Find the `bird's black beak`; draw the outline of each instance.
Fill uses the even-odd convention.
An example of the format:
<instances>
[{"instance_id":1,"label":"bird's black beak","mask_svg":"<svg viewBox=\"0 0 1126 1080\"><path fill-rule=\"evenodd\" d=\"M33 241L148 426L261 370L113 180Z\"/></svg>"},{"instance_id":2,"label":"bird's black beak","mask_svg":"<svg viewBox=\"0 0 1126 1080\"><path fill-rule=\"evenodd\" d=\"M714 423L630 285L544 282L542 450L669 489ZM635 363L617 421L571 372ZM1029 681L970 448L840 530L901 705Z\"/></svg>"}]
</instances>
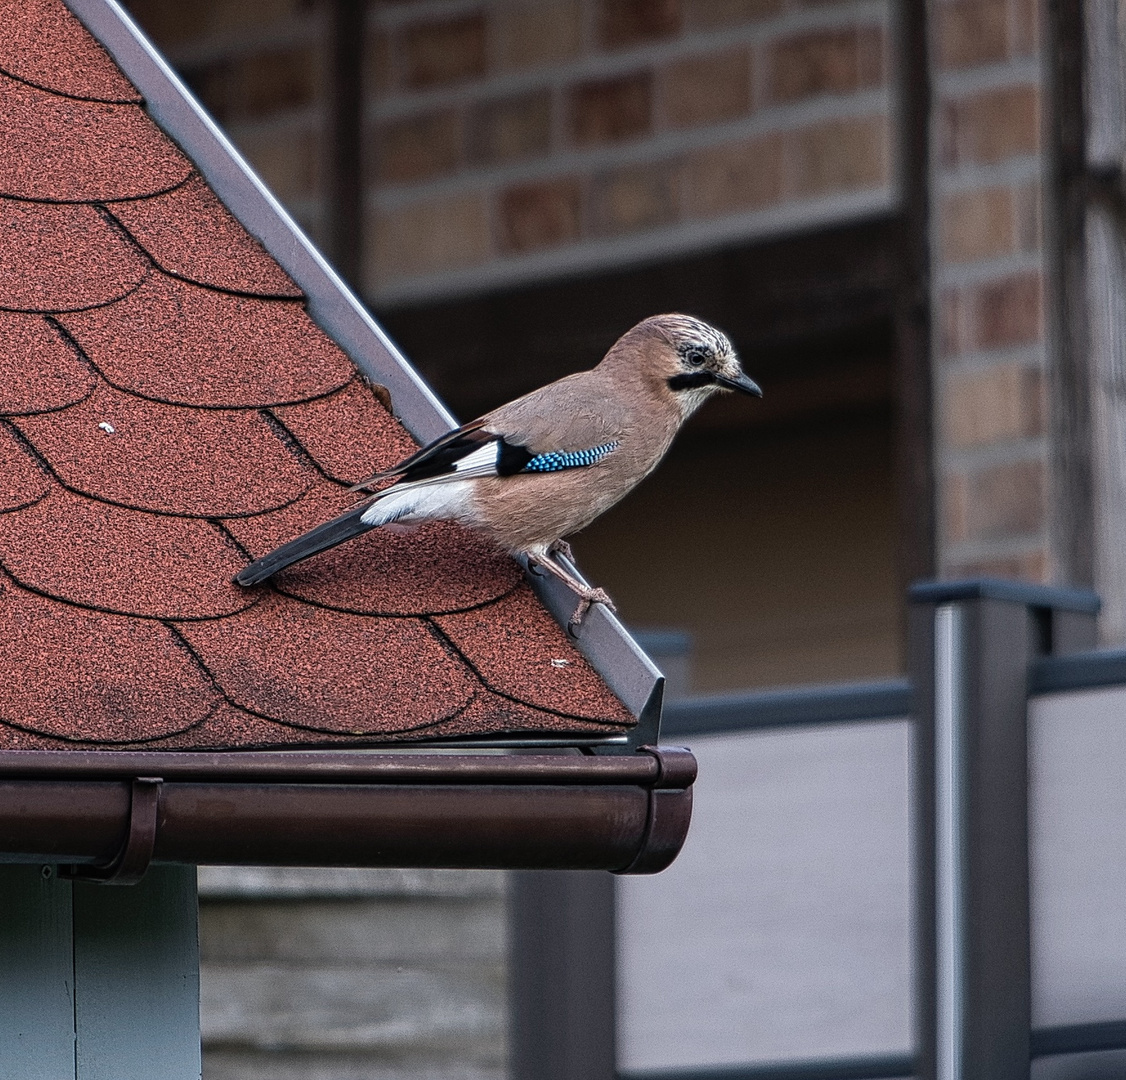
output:
<instances>
[{"instance_id":1,"label":"bird's black beak","mask_svg":"<svg viewBox=\"0 0 1126 1080\"><path fill-rule=\"evenodd\" d=\"M741 372L737 377L733 378L719 374L714 374L715 382L724 387L743 392L759 398L763 397L763 392L757 383Z\"/></svg>"}]
</instances>

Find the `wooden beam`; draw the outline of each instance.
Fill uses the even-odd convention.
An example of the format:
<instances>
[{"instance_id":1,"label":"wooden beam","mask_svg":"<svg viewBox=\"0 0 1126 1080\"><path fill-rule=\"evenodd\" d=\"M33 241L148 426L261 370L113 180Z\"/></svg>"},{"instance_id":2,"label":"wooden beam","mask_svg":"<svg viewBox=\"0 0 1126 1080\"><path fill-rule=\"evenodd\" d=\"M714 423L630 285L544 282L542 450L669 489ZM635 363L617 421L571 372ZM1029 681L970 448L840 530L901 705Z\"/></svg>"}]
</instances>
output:
<instances>
[{"instance_id":1,"label":"wooden beam","mask_svg":"<svg viewBox=\"0 0 1126 1080\"><path fill-rule=\"evenodd\" d=\"M194 866L152 866L137 885L118 887L61 879L53 865L0 865L0 1076L34 1080L131 1080L200 1080L198 941Z\"/></svg>"},{"instance_id":2,"label":"wooden beam","mask_svg":"<svg viewBox=\"0 0 1126 1080\"><path fill-rule=\"evenodd\" d=\"M1092 397L1087 310L1086 204L1088 188L1086 172L1086 130L1084 100L1084 25L1082 0L1051 0L1045 6L1047 93L1047 180L1045 196L1046 302L1049 339L1049 403L1051 471L1050 529L1056 577L1067 584L1088 585L1094 583L1095 533Z\"/></svg>"},{"instance_id":3,"label":"wooden beam","mask_svg":"<svg viewBox=\"0 0 1126 1080\"><path fill-rule=\"evenodd\" d=\"M75 1076L75 1041L73 980L72 883L57 879L52 868L35 865L0 865L0 1008L0 1075L27 1080L56 1080Z\"/></svg>"},{"instance_id":4,"label":"wooden beam","mask_svg":"<svg viewBox=\"0 0 1126 1080\"><path fill-rule=\"evenodd\" d=\"M894 376L898 557L901 591L914 581L935 576L937 552L934 444L930 257L930 120L931 98L927 33L928 5L912 0L901 0L895 21L897 36L899 173L903 215L897 254L898 265L895 325Z\"/></svg>"},{"instance_id":5,"label":"wooden beam","mask_svg":"<svg viewBox=\"0 0 1126 1080\"><path fill-rule=\"evenodd\" d=\"M332 0L329 49L330 54L329 135L329 185L327 205L329 252L336 269L346 281L354 286L359 282L362 269L363 203L362 149L363 145L363 67L366 5L360 0Z\"/></svg>"}]
</instances>

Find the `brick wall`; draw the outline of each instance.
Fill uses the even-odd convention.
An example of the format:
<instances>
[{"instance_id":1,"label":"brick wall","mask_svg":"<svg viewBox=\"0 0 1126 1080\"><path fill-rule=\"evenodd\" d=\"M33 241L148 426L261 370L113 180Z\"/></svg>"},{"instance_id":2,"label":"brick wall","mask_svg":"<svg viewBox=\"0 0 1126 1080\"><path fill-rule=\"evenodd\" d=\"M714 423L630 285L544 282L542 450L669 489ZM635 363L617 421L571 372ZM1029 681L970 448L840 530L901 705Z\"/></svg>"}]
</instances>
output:
<instances>
[{"instance_id":1,"label":"brick wall","mask_svg":"<svg viewBox=\"0 0 1126 1080\"><path fill-rule=\"evenodd\" d=\"M324 0L126 0L126 6L186 81L279 199L318 243L325 242L325 133L327 129L327 55L328 6Z\"/></svg>"},{"instance_id":2,"label":"brick wall","mask_svg":"<svg viewBox=\"0 0 1126 1080\"><path fill-rule=\"evenodd\" d=\"M382 306L682 250L846 218L891 204L886 1L817 2L786 0L420 0L378 4L370 12L365 292Z\"/></svg>"},{"instance_id":3,"label":"brick wall","mask_svg":"<svg viewBox=\"0 0 1126 1080\"><path fill-rule=\"evenodd\" d=\"M939 565L945 576L987 573L1047 581L1053 571L1048 535L1048 457L1045 382L1044 264L1041 213L1043 79L1036 0L940 0L932 6L933 92L932 186L937 462L940 486Z\"/></svg>"},{"instance_id":4,"label":"brick wall","mask_svg":"<svg viewBox=\"0 0 1126 1080\"><path fill-rule=\"evenodd\" d=\"M892 205L887 0L375 0L368 6L365 57L363 292L379 306L429 299L586 267L605 266L853 218ZM326 240L331 0L128 0L129 7L280 199L319 243Z\"/></svg>"}]
</instances>

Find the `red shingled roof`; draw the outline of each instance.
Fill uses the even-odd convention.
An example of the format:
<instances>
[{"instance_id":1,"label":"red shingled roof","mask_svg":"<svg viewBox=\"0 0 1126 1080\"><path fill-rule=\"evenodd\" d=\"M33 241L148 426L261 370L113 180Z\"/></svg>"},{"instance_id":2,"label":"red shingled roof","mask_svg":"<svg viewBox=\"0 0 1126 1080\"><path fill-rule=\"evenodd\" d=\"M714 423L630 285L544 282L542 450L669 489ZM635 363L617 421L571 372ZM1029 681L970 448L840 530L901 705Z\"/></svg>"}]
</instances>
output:
<instances>
[{"instance_id":1,"label":"red shingled roof","mask_svg":"<svg viewBox=\"0 0 1126 1080\"><path fill-rule=\"evenodd\" d=\"M347 485L396 462L416 445L345 355L308 317L299 288L225 209L188 160L149 118L135 89L60 0L23 0L4 6L6 25L0 40L0 681L0 747L127 746L223 748L530 732L613 733L634 722L523 583L517 564L479 537L441 522L406 535L380 529L283 574L275 585L244 591L230 580L246 562L351 504Z\"/></svg>"}]
</instances>

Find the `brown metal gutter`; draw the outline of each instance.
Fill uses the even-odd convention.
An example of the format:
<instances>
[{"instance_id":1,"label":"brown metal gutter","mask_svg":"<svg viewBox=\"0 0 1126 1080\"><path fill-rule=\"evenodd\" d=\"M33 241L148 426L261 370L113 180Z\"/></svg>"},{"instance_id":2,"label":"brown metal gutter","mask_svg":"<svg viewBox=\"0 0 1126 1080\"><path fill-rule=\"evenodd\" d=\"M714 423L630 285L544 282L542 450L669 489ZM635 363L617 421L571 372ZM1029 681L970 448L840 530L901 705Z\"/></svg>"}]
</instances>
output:
<instances>
[{"instance_id":1,"label":"brown metal gutter","mask_svg":"<svg viewBox=\"0 0 1126 1080\"><path fill-rule=\"evenodd\" d=\"M150 861L216 864L544 869L601 869L624 873L657 873L674 860L687 834L696 761L686 749L649 747L636 754L604 757L549 755L302 753L165 753L94 751L0 751L0 861L102 866L101 876L134 881Z\"/></svg>"}]
</instances>

